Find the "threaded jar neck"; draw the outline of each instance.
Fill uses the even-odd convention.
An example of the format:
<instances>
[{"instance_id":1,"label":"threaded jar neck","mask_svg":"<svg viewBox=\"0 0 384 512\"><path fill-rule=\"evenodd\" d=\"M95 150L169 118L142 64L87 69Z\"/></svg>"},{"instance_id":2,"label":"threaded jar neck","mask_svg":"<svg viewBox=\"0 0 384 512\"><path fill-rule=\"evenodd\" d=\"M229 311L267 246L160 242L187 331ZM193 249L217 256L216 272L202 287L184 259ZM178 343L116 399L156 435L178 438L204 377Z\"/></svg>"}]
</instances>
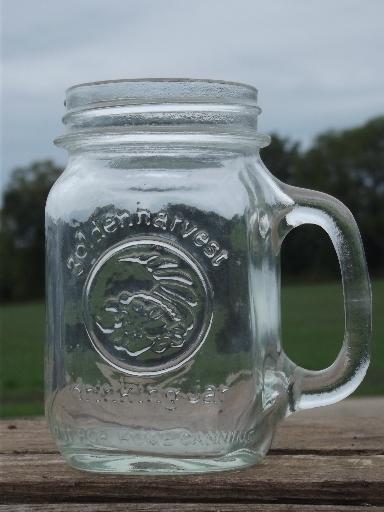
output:
<instances>
[{"instance_id":1,"label":"threaded jar neck","mask_svg":"<svg viewBox=\"0 0 384 512\"><path fill-rule=\"evenodd\" d=\"M243 84L231 82L204 80L174 79L139 79L99 82L76 85L66 91L66 112L63 118L66 133L54 141L58 145L70 149L75 146L125 145L131 143L209 143L223 143L250 142L262 147L268 144L269 138L257 132L257 117L261 111L257 104L257 90L253 87Z\"/></svg>"}]
</instances>

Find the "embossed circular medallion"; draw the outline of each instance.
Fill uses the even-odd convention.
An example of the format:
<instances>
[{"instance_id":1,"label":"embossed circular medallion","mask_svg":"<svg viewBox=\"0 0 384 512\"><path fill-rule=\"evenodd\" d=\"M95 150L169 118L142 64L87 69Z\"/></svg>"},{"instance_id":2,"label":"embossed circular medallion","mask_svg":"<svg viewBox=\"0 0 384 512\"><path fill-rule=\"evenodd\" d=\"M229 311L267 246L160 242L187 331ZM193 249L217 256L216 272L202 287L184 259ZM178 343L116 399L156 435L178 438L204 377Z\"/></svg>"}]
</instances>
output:
<instances>
[{"instance_id":1,"label":"embossed circular medallion","mask_svg":"<svg viewBox=\"0 0 384 512\"><path fill-rule=\"evenodd\" d=\"M143 236L139 238L131 238L107 250L94 265L85 283L83 298L84 318L86 328L95 349L113 367L125 373L135 375L155 375L176 369L190 359L198 351L207 335L212 321L212 291L208 279L199 263L174 241L161 237Z\"/></svg>"}]
</instances>

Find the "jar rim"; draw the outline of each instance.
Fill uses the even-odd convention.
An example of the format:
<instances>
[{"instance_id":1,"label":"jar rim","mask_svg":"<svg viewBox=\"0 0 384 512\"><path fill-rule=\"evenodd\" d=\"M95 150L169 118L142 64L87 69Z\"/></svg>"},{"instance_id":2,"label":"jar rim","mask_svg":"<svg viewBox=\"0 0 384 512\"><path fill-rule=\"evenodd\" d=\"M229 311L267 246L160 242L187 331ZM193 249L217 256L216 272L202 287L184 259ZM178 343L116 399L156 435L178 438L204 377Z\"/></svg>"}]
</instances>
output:
<instances>
[{"instance_id":1,"label":"jar rim","mask_svg":"<svg viewBox=\"0 0 384 512\"><path fill-rule=\"evenodd\" d=\"M76 88L88 86L94 86L107 84L124 83L147 82L151 82L160 83L164 82L175 83L197 83L220 84L238 86L253 90L257 93L259 91L254 86L241 82L237 81L219 80L215 79L201 78L185 78L181 77L179 78L171 77L167 78L163 77L144 77L140 78L116 79L95 81L91 82L84 82L77 84L75 84L66 89L66 93Z\"/></svg>"},{"instance_id":2,"label":"jar rim","mask_svg":"<svg viewBox=\"0 0 384 512\"><path fill-rule=\"evenodd\" d=\"M254 143L260 147L268 143L266 138L257 132L257 118L261 111L257 104L258 90L254 87L243 83L220 80L185 78L136 78L132 79L111 80L85 83L72 86L66 92L66 113L62 119L67 133L55 140L56 144L67 148L101 146L106 145L123 148L128 144L160 144L168 142L184 145L214 143L226 145L241 141L247 144Z\"/></svg>"},{"instance_id":3,"label":"jar rim","mask_svg":"<svg viewBox=\"0 0 384 512\"><path fill-rule=\"evenodd\" d=\"M123 101L127 103L170 102L175 103L182 102L199 103L234 104L248 106L257 106L257 98L258 92L256 88L250 85L239 82L207 79L183 78L136 78L132 79L126 79L86 82L71 86L66 91L66 107L68 112L84 109L96 104L102 104L106 102L119 102Z\"/></svg>"}]
</instances>

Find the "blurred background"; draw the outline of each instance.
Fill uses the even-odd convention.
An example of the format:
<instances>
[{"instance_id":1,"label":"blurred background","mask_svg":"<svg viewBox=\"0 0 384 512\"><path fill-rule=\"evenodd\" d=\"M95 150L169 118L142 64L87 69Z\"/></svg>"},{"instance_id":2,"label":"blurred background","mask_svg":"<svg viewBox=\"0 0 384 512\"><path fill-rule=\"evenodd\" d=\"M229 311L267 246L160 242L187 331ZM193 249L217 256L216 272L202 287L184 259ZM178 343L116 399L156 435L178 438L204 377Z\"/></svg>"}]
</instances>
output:
<instances>
[{"instance_id":1,"label":"blurred background","mask_svg":"<svg viewBox=\"0 0 384 512\"><path fill-rule=\"evenodd\" d=\"M0 377L1 416L42 414L43 410L44 273L44 204L49 189L64 167L66 155L52 145L52 140L62 132L61 121L65 88L77 83L110 79L144 77L188 77L241 81L258 87L262 113L259 129L272 135L272 144L262 151L262 158L273 174L287 183L328 192L343 201L355 215L361 231L373 284L374 306L374 347L373 360L366 379L356 394L384 394L384 42L384 2L377 0L367 2L352 0L307 0L263 2L252 0L108 0L67 0L63 2L4 0L2 4L1 191L0 256L1 320ZM342 295L336 258L329 240L319 228L306 226L294 230L284 243L282 258L283 277L282 306L284 348L291 358L307 368L320 369L330 364L340 348L343 330Z\"/></svg>"}]
</instances>

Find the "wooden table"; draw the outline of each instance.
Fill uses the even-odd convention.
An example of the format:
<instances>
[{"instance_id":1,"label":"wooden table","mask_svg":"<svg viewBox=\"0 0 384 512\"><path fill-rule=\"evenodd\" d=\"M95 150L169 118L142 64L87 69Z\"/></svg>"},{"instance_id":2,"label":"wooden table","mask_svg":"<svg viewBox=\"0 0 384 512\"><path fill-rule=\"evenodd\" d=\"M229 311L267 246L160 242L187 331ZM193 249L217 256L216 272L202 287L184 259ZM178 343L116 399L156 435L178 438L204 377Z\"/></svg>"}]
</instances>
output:
<instances>
[{"instance_id":1,"label":"wooden table","mask_svg":"<svg viewBox=\"0 0 384 512\"><path fill-rule=\"evenodd\" d=\"M277 432L272 449L264 463L247 470L199 476L158 477L112 476L81 472L69 468L58 453L50 437L44 419L3 420L0 424L1 435L0 450L1 454L0 511L82 511L109 512L130 510L141 511L152 511L164 510L168 512L204 510L211 511L329 511L363 510L384 511L384 398L349 399L335 406L298 413L287 419Z\"/></svg>"}]
</instances>

